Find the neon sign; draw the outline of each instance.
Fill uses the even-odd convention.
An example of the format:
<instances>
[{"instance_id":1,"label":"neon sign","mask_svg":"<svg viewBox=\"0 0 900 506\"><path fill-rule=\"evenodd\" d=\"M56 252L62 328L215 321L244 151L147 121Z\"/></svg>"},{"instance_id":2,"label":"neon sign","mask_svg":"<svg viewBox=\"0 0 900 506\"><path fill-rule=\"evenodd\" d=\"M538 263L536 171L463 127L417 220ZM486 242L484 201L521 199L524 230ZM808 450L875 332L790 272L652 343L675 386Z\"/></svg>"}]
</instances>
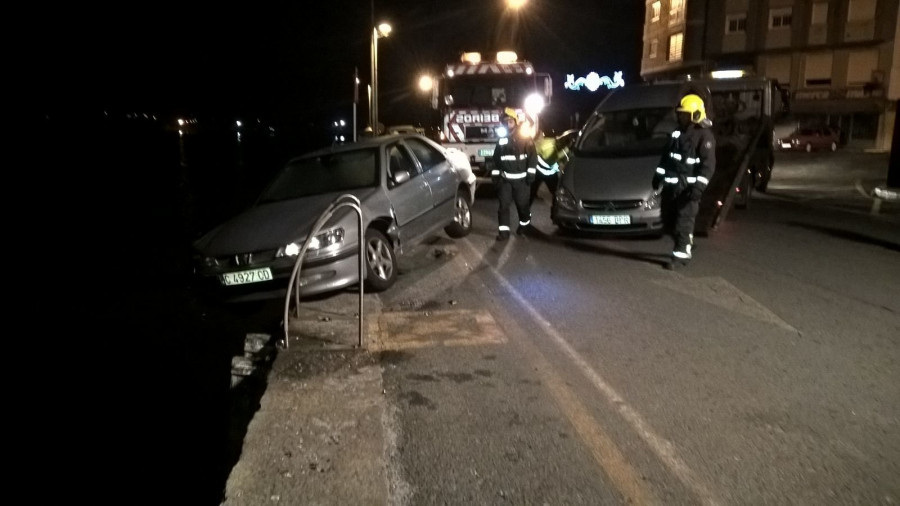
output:
<instances>
[{"instance_id":1,"label":"neon sign","mask_svg":"<svg viewBox=\"0 0 900 506\"><path fill-rule=\"evenodd\" d=\"M591 72L586 76L575 79L574 74L567 74L567 79L563 86L567 89L575 91L579 90L585 86L589 91L594 92L598 90L601 86L606 86L607 89L612 89L624 86L625 83L622 77L622 71L616 71L612 79L608 76L604 76L600 77L596 72Z\"/></svg>"}]
</instances>

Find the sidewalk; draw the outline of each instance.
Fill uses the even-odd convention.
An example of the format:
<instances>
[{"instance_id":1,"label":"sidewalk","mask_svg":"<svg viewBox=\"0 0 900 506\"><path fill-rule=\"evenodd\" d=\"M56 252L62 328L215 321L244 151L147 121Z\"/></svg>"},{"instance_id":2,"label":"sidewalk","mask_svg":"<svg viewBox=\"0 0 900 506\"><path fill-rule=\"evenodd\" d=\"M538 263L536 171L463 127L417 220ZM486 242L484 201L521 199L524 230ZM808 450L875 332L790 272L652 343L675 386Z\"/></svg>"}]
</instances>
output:
<instances>
[{"instance_id":1,"label":"sidewalk","mask_svg":"<svg viewBox=\"0 0 900 506\"><path fill-rule=\"evenodd\" d=\"M255 373L239 380L264 382L264 391L258 408L247 426L240 458L228 477L223 506L356 504L379 505L388 503L389 478L386 466L386 424L389 416L384 399L380 367L374 354L358 348L359 296L355 293L342 293L332 297L302 302L300 314L289 318L290 341L287 348L269 345L255 356L264 357L266 351L274 354L274 358L260 358ZM363 315L365 327L375 329L380 308L378 297L366 295Z\"/></svg>"}]
</instances>

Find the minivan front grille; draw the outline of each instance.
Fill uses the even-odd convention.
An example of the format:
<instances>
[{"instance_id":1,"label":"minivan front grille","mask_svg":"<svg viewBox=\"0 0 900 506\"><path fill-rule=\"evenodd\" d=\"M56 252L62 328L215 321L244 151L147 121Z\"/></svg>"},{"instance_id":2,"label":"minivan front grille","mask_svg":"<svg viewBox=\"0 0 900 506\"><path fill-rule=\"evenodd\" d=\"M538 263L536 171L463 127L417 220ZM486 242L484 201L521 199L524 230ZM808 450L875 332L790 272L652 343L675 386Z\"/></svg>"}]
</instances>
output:
<instances>
[{"instance_id":1,"label":"minivan front grille","mask_svg":"<svg viewBox=\"0 0 900 506\"><path fill-rule=\"evenodd\" d=\"M628 200L606 201L599 200L601 201L582 201L583 208L592 210L609 211L611 212L638 209L643 206L643 200Z\"/></svg>"}]
</instances>

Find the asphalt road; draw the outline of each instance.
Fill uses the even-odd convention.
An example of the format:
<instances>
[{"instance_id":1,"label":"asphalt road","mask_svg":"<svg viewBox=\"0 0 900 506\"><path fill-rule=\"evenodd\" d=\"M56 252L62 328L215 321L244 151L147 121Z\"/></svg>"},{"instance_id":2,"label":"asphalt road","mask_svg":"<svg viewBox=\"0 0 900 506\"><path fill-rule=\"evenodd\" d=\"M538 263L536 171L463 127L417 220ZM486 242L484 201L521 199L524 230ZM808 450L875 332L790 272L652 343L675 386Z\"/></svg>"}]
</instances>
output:
<instances>
[{"instance_id":1,"label":"asphalt road","mask_svg":"<svg viewBox=\"0 0 900 506\"><path fill-rule=\"evenodd\" d=\"M545 201L534 207L536 236L494 244L495 202L485 198L476 205L476 231L464 241L435 243L451 252L440 267L427 261L382 299L385 313L405 315L383 363L384 382L397 422L396 462L399 504L782 504L893 504L900 499L900 421L898 375L900 320L900 223L896 212L874 216L853 195L855 178L867 184L878 178L879 155L843 153L839 156L780 159L769 191L698 243L692 266L675 274L661 269L670 246L666 240L571 238L555 234Z\"/></svg>"}]
</instances>

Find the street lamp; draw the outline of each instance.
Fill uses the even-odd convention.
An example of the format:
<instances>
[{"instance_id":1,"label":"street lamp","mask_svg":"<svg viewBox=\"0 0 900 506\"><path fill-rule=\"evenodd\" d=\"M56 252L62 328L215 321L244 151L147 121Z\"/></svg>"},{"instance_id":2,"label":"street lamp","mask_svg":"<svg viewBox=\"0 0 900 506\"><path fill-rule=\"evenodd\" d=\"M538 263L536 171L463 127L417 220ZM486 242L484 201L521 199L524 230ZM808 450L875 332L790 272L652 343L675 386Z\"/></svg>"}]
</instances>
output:
<instances>
[{"instance_id":1,"label":"street lamp","mask_svg":"<svg viewBox=\"0 0 900 506\"><path fill-rule=\"evenodd\" d=\"M372 95L370 104L371 112L371 122L373 134L378 135L378 72L377 68L378 64L377 45L378 38L387 37L393 28L385 22L373 27L372 36L371 53L372 87Z\"/></svg>"}]
</instances>

